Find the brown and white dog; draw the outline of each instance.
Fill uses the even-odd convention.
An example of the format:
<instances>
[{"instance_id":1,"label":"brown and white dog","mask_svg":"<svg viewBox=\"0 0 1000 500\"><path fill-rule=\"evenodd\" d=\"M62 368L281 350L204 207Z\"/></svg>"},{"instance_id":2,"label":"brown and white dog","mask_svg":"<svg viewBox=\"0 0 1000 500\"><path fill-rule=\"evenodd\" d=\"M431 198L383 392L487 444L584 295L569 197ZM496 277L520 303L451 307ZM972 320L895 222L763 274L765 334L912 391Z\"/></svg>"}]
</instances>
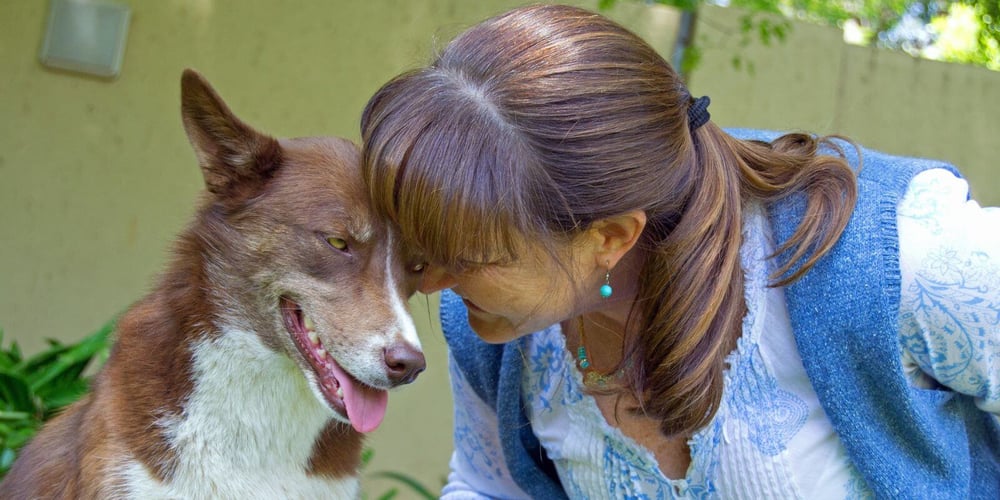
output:
<instances>
[{"instance_id":1,"label":"brown and white dog","mask_svg":"<svg viewBox=\"0 0 1000 500\"><path fill-rule=\"evenodd\" d=\"M360 156L354 144L337 138L273 139L240 121L200 75L188 69L182 76L182 117L203 173L208 192L193 222L177 240L174 259L151 293L132 307L118 322L117 339L107 362L95 380L91 393L48 424L22 452L0 488L2 499L55 498L357 498L362 435L380 424L387 406L387 389L411 382L426 365L406 302L414 287L416 275L396 253L386 224L372 213L359 172Z\"/></svg>"}]
</instances>

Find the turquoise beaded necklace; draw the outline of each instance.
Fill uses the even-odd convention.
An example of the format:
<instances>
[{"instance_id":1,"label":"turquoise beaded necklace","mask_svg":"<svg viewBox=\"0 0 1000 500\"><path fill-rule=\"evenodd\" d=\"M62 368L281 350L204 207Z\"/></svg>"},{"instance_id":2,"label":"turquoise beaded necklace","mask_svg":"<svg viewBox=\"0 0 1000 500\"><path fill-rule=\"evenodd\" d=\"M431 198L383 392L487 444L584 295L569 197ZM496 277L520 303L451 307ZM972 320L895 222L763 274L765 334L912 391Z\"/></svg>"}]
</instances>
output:
<instances>
[{"instance_id":1,"label":"turquoise beaded necklace","mask_svg":"<svg viewBox=\"0 0 1000 500\"><path fill-rule=\"evenodd\" d=\"M586 386L597 388L606 388L623 374L621 369L611 374L604 374L592 369L592 363L588 357L585 343L584 324L582 315L577 318L577 324L580 343L577 349L577 365L583 375L583 381Z\"/></svg>"}]
</instances>

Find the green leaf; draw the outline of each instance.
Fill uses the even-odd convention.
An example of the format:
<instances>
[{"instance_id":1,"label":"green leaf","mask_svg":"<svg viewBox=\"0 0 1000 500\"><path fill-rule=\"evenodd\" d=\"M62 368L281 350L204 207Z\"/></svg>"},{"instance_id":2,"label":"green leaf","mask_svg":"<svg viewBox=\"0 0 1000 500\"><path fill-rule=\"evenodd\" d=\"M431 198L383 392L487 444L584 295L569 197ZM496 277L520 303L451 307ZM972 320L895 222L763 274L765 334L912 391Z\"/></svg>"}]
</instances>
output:
<instances>
[{"instance_id":1,"label":"green leaf","mask_svg":"<svg viewBox=\"0 0 1000 500\"><path fill-rule=\"evenodd\" d=\"M773 33L779 41L784 42L787 36L788 31L792 28L791 23L787 21L777 24L773 28Z\"/></svg>"},{"instance_id":2,"label":"green leaf","mask_svg":"<svg viewBox=\"0 0 1000 500\"><path fill-rule=\"evenodd\" d=\"M12 449L8 447L4 447L2 451L0 451L0 472L6 472L10 467L13 463L16 457L16 452Z\"/></svg>"},{"instance_id":3,"label":"green leaf","mask_svg":"<svg viewBox=\"0 0 1000 500\"><path fill-rule=\"evenodd\" d=\"M19 362L23 359L23 356L19 346L16 342L13 342L9 348L8 352L11 358Z\"/></svg>"},{"instance_id":4,"label":"green leaf","mask_svg":"<svg viewBox=\"0 0 1000 500\"><path fill-rule=\"evenodd\" d=\"M12 370L17 365L19 361L12 358L8 352L4 351L0 351L0 369L7 370Z\"/></svg>"},{"instance_id":5,"label":"green leaf","mask_svg":"<svg viewBox=\"0 0 1000 500\"><path fill-rule=\"evenodd\" d=\"M11 421L26 420L31 418L31 414L27 412L19 411L0 411L0 421Z\"/></svg>"},{"instance_id":6,"label":"green leaf","mask_svg":"<svg viewBox=\"0 0 1000 500\"><path fill-rule=\"evenodd\" d=\"M702 51L698 45L690 45L685 48L680 70L683 75L691 75L702 59Z\"/></svg>"},{"instance_id":7,"label":"green leaf","mask_svg":"<svg viewBox=\"0 0 1000 500\"><path fill-rule=\"evenodd\" d=\"M44 392L40 391L39 395L42 399L43 405L47 413L58 410L73 403L78 400L87 393L90 387L89 381L81 379L76 379L63 382L59 385L46 387Z\"/></svg>"},{"instance_id":8,"label":"green leaf","mask_svg":"<svg viewBox=\"0 0 1000 500\"><path fill-rule=\"evenodd\" d=\"M17 344L13 343L6 349L0 349L0 480L16 458L18 450L34 437L45 421L55 415L58 410L79 399L89 389L89 379L83 375L90 362L103 363L107 358L109 338L116 322L112 320L79 342L64 345L54 340L49 340L47 349L26 359ZM3 338L0 330L0 346Z\"/></svg>"},{"instance_id":9,"label":"green leaf","mask_svg":"<svg viewBox=\"0 0 1000 500\"><path fill-rule=\"evenodd\" d=\"M770 25L769 21L765 19L761 21L758 25L759 36L761 41L765 46L769 46L771 41L771 36Z\"/></svg>"},{"instance_id":10,"label":"green leaf","mask_svg":"<svg viewBox=\"0 0 1000 500\"><path fill-rule=\"evenodd\" d=\"M55 360L67 347L57 344L54 345L50 340L48 348L30 357L22 360L17 369L24 373L32 373L37 372L55 361Z\"/></svg>"},{"instance_id":11,"label":"green leaf","mask_svg":"<svg viewBox=\"0 0 1000 500\"><path fill-rule=\"evenodd\" d=\"M670 7L673 7L677 9L688 11L695 10L701 2L701 0L656 0L656 3Z\"/></svg>"},{"instance_id":12,"label":"green leaf","mask_svg":"<svg viewBox=\"0 0 1000 500\"><path fill-rule=\"evenodd\" d=\"M378 497L378 500L390 500L394 498L395 498L398 493L398 489L392 488Z\"/></svg>"},{"instance_id":13,"label":"green leaf","mask_svg":"<svg viewBox=\"0 0 1000 500\"><path fill-rule=\"evenodd\" d=\"M76 344L68 346L55 346L51 349L33 358L29 365L35 368L38 372L32 374L30 381L32 389L38 391L44 386L61 377L72 379L77 379L90 362L106 345L108 336L113 329L113 323L108 323L98 331Z\"/></svg>"},{"instance_id":14,"label":"green leaf","mask_svg":"<svg viewBox=\"0 0 1000 500\"><path fill-rule=\"evenodd\" d=\"M0 372L0 407L7 411L13 411L26 412L32 414L37 414L38 410L33 393L28 384L23 378L11 373Z\"/></svg>"},{"instance_id":15,"label":"green leaf","mask_svg":"<svg viewBox=\"0 0 1000 500\"><path fill-rule=\"evenodd\" d=\"M429 489L422 484L417 480L408 475L392 471L378 471L370 474L371 476L393 480L406 485L422 498L432 500L437 498L437 495L431 493Z\"/></svg>"},{"instance_id":16,"label":"green leaf","mask_svg":"<svg viewBox=\"0 0 1000 500\"><path fill-rule=\"evenodd\" d=\"M7 350L0 349L0 369L8 369L15 365L20 361L19 357L16 357L14 353ZM3 344L3 339L4 333L2 329L0 329L0 348Z\"/></svg>"},{"instance_id":17,"label":"green leaf","mask_svg":"<svg viewBox=\"0 0 1000 500\"><path fill-rule=\"evenodd\" d=\"M38 423L16 429L6 435L4 439L6 445L16 450L24 445L33 438L42 424Z\"/></svg>"},{"instance_id":18,"label":"green leaf","mask_svg":"<svg viewBox=\"0 0 1000 500\"><path fill-rule=\"evenodd\" d=\"M374 449L366 447L362 450L361 459L361 467L362 469L369 465L374 456Z\"/></svg>"}]
</instances>

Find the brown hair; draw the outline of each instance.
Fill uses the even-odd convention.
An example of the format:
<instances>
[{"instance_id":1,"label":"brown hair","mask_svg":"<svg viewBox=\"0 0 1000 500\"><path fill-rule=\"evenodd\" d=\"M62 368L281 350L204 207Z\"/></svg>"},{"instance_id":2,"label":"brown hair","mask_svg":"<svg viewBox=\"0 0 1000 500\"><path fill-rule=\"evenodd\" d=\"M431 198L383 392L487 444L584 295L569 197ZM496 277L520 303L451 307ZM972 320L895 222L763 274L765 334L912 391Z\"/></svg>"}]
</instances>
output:
<instances>
[{"instance_id":1,"label":"brown hair","mask_svg":"<svg viewBox=\"0 0 1000 500\"><path fill-rule=\"evenodd\" d=\"M570 237L598 220L636 209L646 211L648 221L639 244L648 255L631 321L639 321L638 334L626 337L624 386L634 392L647 414L659 419L665 435L693 432L713 417L722 395L725 358L739 336L745 308L740 252L743 206L752 201L770 202L799 191L807 194L808 212L794 236L778 250L793 249L793 255L775 275L777 286L793 282L835 243L850 217L856 193L854 173L842 158L816 154L827 139L801 134L784 135L771 144L737 140L710 122L691 133L686 112L693 101L678 75L648 44L622 27L592 12L568 6L545 5L520 8L484 21L456 37L431 66L400 75L381 88L369 102L362 117L364 175L378 210L398 224L404 239L436 263L459 268L467 263L517 258L517 242L526 237L541 241Z\"/></svg>"}]
</instances>

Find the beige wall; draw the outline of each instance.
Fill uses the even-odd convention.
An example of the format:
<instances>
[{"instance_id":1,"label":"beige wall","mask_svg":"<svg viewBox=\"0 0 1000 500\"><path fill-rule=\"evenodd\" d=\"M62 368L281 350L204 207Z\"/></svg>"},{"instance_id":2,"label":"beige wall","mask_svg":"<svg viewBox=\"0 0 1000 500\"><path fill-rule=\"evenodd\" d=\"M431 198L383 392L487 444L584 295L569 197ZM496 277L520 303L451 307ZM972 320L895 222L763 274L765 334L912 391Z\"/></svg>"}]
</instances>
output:
<instances>
[{"instance_id":1,"label":"beige wall","mask_svg":"<svg viewBox=\"0 0 1000 500\"><path fill-rule=\"evenodd\" d=\"M511 1L401 0L272 2L268 0L119 0L132 6L133 14L122 76L113 82L46 70L37 61L48 3L36 0L7 0L0 5L0 233L0 329L34 353L46 337L78 340L144 294L165 258L169 243L188 218L202 181L180 125L178 97L180 71L187 66L201 70L242 118L278 136L329 134L358 139L357 120L366 99L389 77L426 61L431 48L478 19L520 3ZM913 60L908 57L842 45L834 31L800 26L784 46L747 49L757 69L753 76L729 67L736 20L730 11L715 9L706 12L698 32L713 39L692 82L693 92L712 95L712 117L722 125L791 128L850 134L864 143L898 153L947 158L966 168L981 199L1000 205L1000 182L990 154L1000 127L995 103L1000 102L1000 73ZM412 302L431 366L415 385L392 396L387 421L369 440L375 450L374 469L403 470L434 486L446 472L451 445L451 413L443 342L433 323L435 304L419 296ZM668 55L676 16L670 10L625 2L612 15L644 35ZM384 491L389 483L369 483L372 495Z\"/></svg>"},{"instance_id":2,"label":"beige wall","mask_svg":"<svg viewBox=\"0 0 1000 500\"><path fill-rule=\"evenodd\" d=\"M697 29L698 38L705 50L703 60L691 79L692 94L710 94L712 118L722 125L804 130L823 134L842 133L865 145L891 153L948 160L958 166L969 179L975 198L985 205L1000 206L1000 163L995 152L1000 143L1000 73L982 68L917 59L904 54L843 44L839 30L797 23L786 41L766 47L757 42L745 49L739 50L739 13L731 9L705 8ZM754 65L754 72L734 71L731 61L736 52Z\"/></svg>"}]
</instances>

